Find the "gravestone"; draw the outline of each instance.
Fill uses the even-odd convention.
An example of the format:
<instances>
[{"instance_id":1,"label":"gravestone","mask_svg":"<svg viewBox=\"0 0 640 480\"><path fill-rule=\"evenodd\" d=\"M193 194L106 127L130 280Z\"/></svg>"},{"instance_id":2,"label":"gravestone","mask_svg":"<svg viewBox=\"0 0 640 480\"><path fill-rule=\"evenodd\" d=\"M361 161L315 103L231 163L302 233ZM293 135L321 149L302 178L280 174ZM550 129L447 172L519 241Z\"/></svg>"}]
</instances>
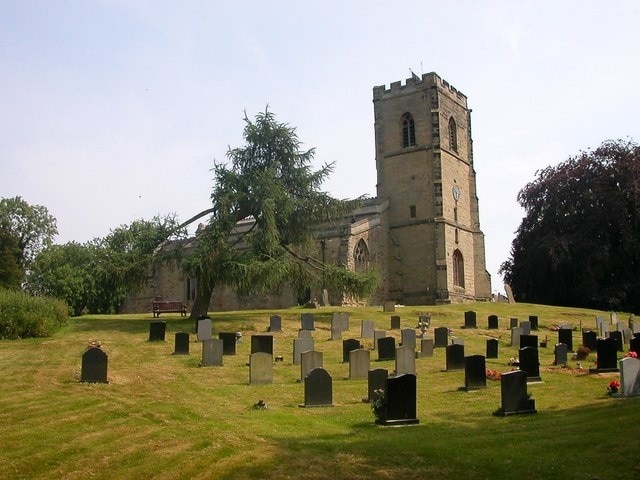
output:
<instances>
[{"instance_id":1,"label":"gravestone","mask_svg":"<svg viewBox=\"0 0 640 480\"><path fill-rule=\"evenodd\" d=\"M390 317L390 329L392 330L396 330L401 328L401 320L400 316L395 315Z\"/></svg>"},{"instance_id":2,"label":"gravestone","mask_svg":"<svg viewBox=\"0 0 640 480\"><path fill-rule=\"evenodd\" d=\"M616 312L610 312L610 323L613 324L618 322L618 317Z\"/></svg>"},{"instance_id":3,"label":"gravestone","mask_svg":"<svg viewBox=\"0 0 640 480\"><path fill-rule=\"evenodd\" d=\"M386 331L380 330L375 330L373 336L373 340L374 350L377 349L377 344L379 339L387 337L386 336Z\"/></svg>"},{"instance_id":4,"label":"gravestone","mask_svg":"<svg viewBox=\"0 0 640 480\"><path fill-rule=\"evenodd\" d=\"M268 329L269 332L281 332L282 330L282 323L281 316L279 315L274 315L270 316L270 323Z\"/></svg>"},{"instance_id":5,"label":"gravestone","mask_svg":"<svg viewBox=\"0 0 640 480\"><path fill-rule=\"evenodd\" d=\"M618 331L612 331L610 332L609 333L608 338L613 339L615 342L617 351L622 352L620 351L624 351L624 345L622 336L622 332Z\"/></svg>"},{"instance_id":6,"label":"gravestone","mask_svg":"<svg viewBox=\"0 0 640 480\"><path fill-rule=\"evenodd\" d=\"M189 332L176 332L174 339L174 350L173 355L189 355Z\"/></svg>"},{"instance_id":7,"label":"gravestone","mask_svg":"<svg viewBox=\"0 0 640 480\"><path fill-rule=\"evenodd\" d=\"M81 363L81 370L80 381L88 383L108 383L107 376L108 356L101 348L95 347L90 347L83 353Z\"/></svg>"},{"instance_id":8,"label":"gravestone","mask_svg":"<svg viewBox=\"0 0 640 480\"><path fill-rule=\"evenodd\" d=\"M630 343L630 339L633 337L633 333L630 329L626 328L625 327L622 331L623 337L623 342L625 346L629 344Z\"/></svg>"},{"instance_id":9,"label":"gravestone","mask_svg":"<svg viewBox=\"0 0 640 480\"><path fill-rule=\"evenodd\" d=\"M486 353L485 357L488 358L498 358L498 349L499 343L498 339L491 338L493 339L487 339L486 342Z\"/></svg>"},{"instance_id":10,"label":"gravestone","mask_svg":"<svg viewBox=\"0 0 640 480\"><path fill-rule=\"evenodd\" d=\"M337 312L332 315L332 325L335 323L343 332L349 330L349 314L346 312Z\"/></svg>"},{"instance_id":11,"label":"gravestone","mask_svg":"<svg viewBox=\"0 0 640 480\"><path fill-rule=\"evenodd\" d=\"M385 391L386 387L386 383L388 378L388 370L386 369L378 368L369 370L367 374L368 382L368 397L362 401L365 402L371 402L376 398L375 393L376 390L381 390Z\"/></svg>"},{"instance_id":12,"label":"gravestone","mask_svg":"<svg viewBox=\"0 0 640 480\"><path fill-rule=\"evenodd\" d=\"M374 321L370 320L362 320L361 323L361 338L373 338L374 336L375 325Z\"/></svg>"},{"instance_id":13,"label":"gravestone","mask_svg":"<svg viewBox=\"0 0 640 480\"><path fill-rule=\"evenodd\" d=\"M362 379L367 378L370 366L370 350L358 349L349 351L349 379Z\"/></svg>"},{"instance_id":14,"label":"gravestone","mask_svg":"<svg viewBox=\"0 0 640 480\"><path fill-rule=\"evenodd\" d=\"M306 330L298 330L298 338L313 338L313 336L312 331Z\"/></svg>"},{"instance_id":15,"label":"gravestone","mask_svg":"<svg viewBox=\"0 0 640 480\"><path fill-rule=\"evenodd\" d=\"M523 336L524 335L530 335L531 333L531 325L530 321L521 321L519 327L521 328Z\"/></svg>"},{"instance_id":16,"label":"gravestone","mask_svg":"<svg viewBox=\"0 0 640 480\"><path fill-rule=\"evenodd\" d=\"M460 370L464 369L464 345L453 344L446 347L446 371Z\"/></svg>"},{"instance_id":17,"label":"gravestone","mask_svg":"<svg viewBox=\"0 0 640 480\"><path fill-rule=\"evenodd\" d=\"M212 338L212 322L210 318L206 318L204 319L198 320L197 324L196 337L197 341L201 341Z\"/></svg>"},{"instance_id":18,"label":"gravestone","mask_svg":"<svg viewBox=\"0 0 640 480\"><path fill-rule=\"evenodd\" d=\"M465 384L463 387L459 387L459 390L466 391L477 390L486 387L486 364L485 357L481 355L466 356L464 360L465 378Z\"/></svg>"},{"instance_id":19,"label":"gravestone","mask_svg":"<svg viewBox=\"0 0 640 480\"><path fill-rule=\"evenodd\" d=\"M343 331L341 321L332 319L331 328L331 340L335 341L336 340L341 340L342 338L342 333Z\"/></svg>"},{"instance_id":20,"label":"gravestone","mask_svg":"<svg viewBox=\"0 0 640 480\"><path fill-rule=\"evenodd\" d=\"M591 351L595 351L597 347L597 332L592 330L583 330L582 335L582 344L586 347Z\"/></svg>"},{"instance_id":21,"label":"gravestone","mask_svg":"<svg viewBox=\"0 0 640 480\"><path fill-rule=\"evenodd\" d=\"M488 318L488 329L498 329L499 327L498 316L496 315L489 315Z\"/></svg>"},{"instance_id":22,"label":"gravestone","mask_svg":"<svg viewBox=\"0 0 640 480\"><path fill-rule=\"evenodd\" d=\"M439 327L434 329L434 348L447 347L448 345L448 327Z\"/></svg>"},{"instance_id":23,"label":"gravestone","mask_svg":"<svg viewBox=\"0 0 640 480\"><path fill-rule=\"evenodd\" d=\"M219 332L218 336L223 342L223 355L231 356L236 354L236 341L237 337L235 332Z\"/></svg>"},{"instance_id":24,"label":"gravestone","mask_svg":"<svg viewBox=\"0 0 640 480\"><path fill-rule=\"evenodd\" d=\"M301 330L306 330L311 331L315 330L314 323L314 314L312 313L302 313L301 316Z\"/></svg>"},{"instance_id":25,"label":"gravestone","mask_svg":"<svg viewBox=\"0 0 640 480\"><path fill-rule=\"evenodd\" d=\"M477 323L476 312L474 311L465 311L464 314L464 324L463 328L472 329L478 328L477 327Z\"/></svg>"},{"instance_id":26,"label":"gravestone","mask_svg":"<svg viewBox=\"0 0 640 480\"><path fill-rule=\"evenodd\" d=\"M519 414L536 413L535 402L527 393L527 374L523 371L516 370L501 374L501 406L494 414L498 416L503 416Z\"/></svg>"},{"instance_id":27,"label":"gravestone","mask_svg":"<svg viewBox=\"0 0 640 480\"><path fill-rule=\"evenodd\" d=\"M555 345L554 352L554 365L558 366L562 366L567 364L568 358L568 346L564 343L559 343Z\"/></svg>"},{"instance_id":28,"label":"gravestone","mask_svg":"<svg viewBox=\"0 0 640 480\"><path fill-rule=\"evenodd\" d=\"M328 372L323 368L313 368L304 378L304 404L300 407L325 407L332 406L332 378Z\"/></svg>"},{"instance_id":29,"label":"gravestone","mask_svg":"<svg viewBox=\"0 0 640 480\"><path fill-rule=\"evenodd\" d=\"M409 347L415 350L416 346L416 333L414 329L401 329L401 345Z\"/></svg>"},{"instance_id":30,"label":"gravestone","mask_svg":"<svg viewBox=\"0 0 640 480\"><path fill-rule=\"evenodd\" d=\"M386 312L394 312L395 310L395 300L385 300L383 304L383 311Z\"/></svg>"},{"instance_id":31,"label":"gravestone","mask_svg":"<svg viewBox=\"0 0 640 480\"><path fill-rule=\"evenodd\" d=\"M619 361L620 379L621 384L620 389L621 396L629 397L634 397L640 395L640 361L636 358L626 357Z\"/></svg>"},{"instance_id":32,"label":"gravestone","mask_svg":"<svg viewBox=\"0 0 640 480\"><path fill-rule=\"evenodd\" d=\"M634 330L635 320L636 322L635 316L634 314L631 314L628 319L628 328L633 331Z\"/></svg>"},{"instance_id":33,"label":"gravestone","mask_svg":"<svg viewBox=\"0 0 640 480\"><path fill-rule=\"evenodd\" d=\"M407 374L416 374L415 349L411 347L402 345L396 348L395 353L395 365L396 375Z\"/></svg>"},{"instance_id":34,"label":"gravestone","mask_svg":"<svg viewBox=\"0 0 640 480\"><path fill-rule=\"evenodd\" d=\"M635 336L630 339L630 345L629 350L635 352L635 353L640 355L640 338L639 336Z\"/></svg>"},{"instance_id":35,"label":"gravestone","mask_svg":"<svg viewBox=\"0 0 640 480\"><path fill-rule=\"evenodd\" d=\"M210 338L202 341L202 360L201 364L203 367L212 366L223 366L223 341L219 339Z\"/></svg>"},{"instance_id":36,"label":"gravestone","mask_svg":"<svg viewBox=\"0 0 640 480\"><path fill-rule=\"evenodd\" d=\"M166 321L151 321L149 327L149 341L165 341L166 327Z\"/></svg>"},{"instance_id":37,"label":"gravestone","mask_svg":"<svg viewBox=\"0 0 640 480\"><path fill-rule=\"evenodd\" d=\"M532 331L538 331L539 327L539 321L538 316L534 315L530 315L529 317L529 321L530 325Z\"/></svg>"},{"instance_id":38,"label":"gravestone","mask_svg":"<svg viewBox=\"0 0 640 480\"><path fill-rule=\"evenodd\" d=\"M520 336L520 348L529 347L538 348L538 336L536 335L526 335L524 334Z\"/></svg>"},{"instance_id":39,"label":"gravestone","mask_svg":"<svg viewBox=\"0 0 640 480\"><path fill-rule=\"evenodd\" d=\"M378 361L387 360L395 360L395 352L396 346L394 337L384 337L378 339L377 349L378 353Z\"/></svg>"},{"instance_id":40,"label":"gravestone","mask_svg":"<svg viewBox=\"0 0 640 480\"><path fill-rule=\"evenodd\" d=\"M597 341L596 356L597 354L596 363L596 369L590 369L590 372L594 373L607 372L614 372L618 371L617 362L617 348L616 341L611 338L607 338L603 339L598 339Z\"/></svg>"},{"instance_id":41,"label":"gravestone","mask_svg":"<svg viewBox=\"0 0 640 480\"><path fill-rule=\"evenodd\" d=\"M269 384L273 383L273 355L266 352L258 352L250 354L249 365L249 384Z\"/></svg>"},{"instance_id":42,"label":"gravestone","mask_svg":"<svg viewBox=\"0 0 640 480\"><path fill-rule=\"evenodd\" d=\"M354 350L360 349L362 344L356 339L348 339L343 341L343 363L349 362L349 357L350 359L349 353Z\"/></svg>"},{"instance_id":43,"label":"gravestone","mask_svg":"<svg viewBox=\"0 0 640 480\"><path fill-rule=\"evenodd\" d=\"M428 338L425 338L421 339L421 347L420 356L423 357L433 357L433 353L434 345L433 339Z\"/></svg>"},{"instance_id":44,"label":"gravestone","mask_svg":"<svg viewBox=\"0 0 640 480\"><path fill-rule=\"evenodd\" d=\"M451 339L451 343L453 344L460 345L464 345L464 339L460 337L452 337Z\"/></svg>"},{"instance_id":45,"label":"gravestone","mask_svg":"<svg viewBox=\"0 0 640 480\"><path fill-rule=\"evenodd\" d=\"M258 353L267 353L273 355L274 336L270 335L262 335L258 334L256 335L251 335L251 354Z\"/></svg>"},{"instance_id":46,"label":"gravestone","mask_svg":"<svg viewBox=\"0 0 640 480\"><path fill-rule=\"evenodd\" d=\"M605 322L601 326L601 336L604 338L608 337L608 333L609 333L611 329L609 324Z\"/></svg>"},{"instance_id":47,"label":"gravestone","mask_svg":"<svg viewBox=\"0 0 640 480\"><path fill-rule=\"evenodd\" d=\"M539 356L537 347L525 347L519 349L519 368L526 373L528 382L536 382L541 381L539 366Z\"/></svg>"},{"instance_id":48,"label":"gravestone","mask_svg":"<svg viewBox=\"0 0 640 480\"><path fill-rule=\"evenodd\" d=\"M301 361L301 352L312 351L314 348L314 339L310 337L305 337L303 338L294 339L293 344L293 365L299 365Z\"/></svg>"},{"instance_id":49,"label":"gravestone","mask_svg":"<svg viewBox=\"0 0 640 480\"><path fill-rule=\"evenodd\" d=\"M510 320L510 325L509 329L517 328L519 323L518 320L518 318L511 317Z\"/></svg>"},{"instance_id":50,"label":"gravestone","mask_svg":"<svg viewBox=\"0 0 640 480\"><path fill-rule=\"evenodd\" d=\"M510 342L511 347L520 349L520 340L523 333L522 332L522 328L518 327L515 327L511 329L511 344Z\"/></svg>"},{"instance_id":51,"label":"gravestone","mask_svg":"<svg viewBox=\"0 0 640 480\"><path fill-rule=\"evenodd\" d=\"M601 336L603 333L603 326L605 323L604 317L600 316L596 316L595 318L596 328L600 334Z\"/></svg>"},{"instance_id":52,"label":"gravestone","mask_svg":"<svg viewBox=\"0 0 640 480\"><path fill-rule=\"evenodd\" d=\"M507 296L508 301L510 304L514 304L516 303L515 298L512 292L512 290L509 284L504 284L504 289Z\"/></svg>"},{"instance_id":53,"label":"gravestone","mask_svg":"<svg viewBox=\"0 0 640 480\"><path fill-rule=\"evenodd\" d=\"M573 352L573 330L568 328L560 328L558 331L558 343L562 343L566 345L568 352Z\"/></svg>"},{"instance_id":54,"label":"gravestone","mask_svg":"<svg viewBox=\"0 0 640 480\"><path fill-rule=\"evenodd\" d=\"M323 353L318 351L306 351L301 353L300 366L300 380L303 381L306 375L312 370L316 368L323 368Z\"/></svg>"},{"instance_id":55,"label":"gravestone","mask_svg":"<svg viewBox=\"0 0 640 480\"><path fill-rule=\"evenodd\" d=\"M416 376L412 374L406 374L388 378L385 390L385 400L381 415L376 421L376 424L385 426L417 424L419 421L416 417L417 391Z\"/></svg>"}]
</instances>

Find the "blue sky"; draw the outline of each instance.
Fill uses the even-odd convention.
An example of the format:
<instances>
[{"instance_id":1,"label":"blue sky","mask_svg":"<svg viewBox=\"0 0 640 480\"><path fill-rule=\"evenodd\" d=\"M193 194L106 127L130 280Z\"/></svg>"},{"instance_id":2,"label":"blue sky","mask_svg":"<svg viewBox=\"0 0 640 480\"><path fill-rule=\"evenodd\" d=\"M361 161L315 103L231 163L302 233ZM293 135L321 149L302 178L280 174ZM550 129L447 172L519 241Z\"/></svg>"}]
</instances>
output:
<instances>
[{"instance_id":1,"label":"blue sky","mask_svg":"<svg viewBox=\"0 0 640 480\"><path fill-rule=\"evenodd\" d=\"M372 1L64 1L0 0L0 197L22 196L30 204L45 205L58 222L57 244L106 236L112 228L158 214L176 213L183 221L210 205L213 160L223 161L228 147L241 146L244 110L251 118L268 104L279 120L294 126L306 147L316 147L316 164L335 162L335 170L325 188L340 198L376 193L372 87L408 78L411 69L418 74L435 71L467 96L471 109L480 212L494 292L503 290L498 266L508 258L510 245L523 214L516 200L517 193L539 170L613 138L640 138L640 51L637 30L640 20L640 1L536 1L384 2Z\"/></svg>"}]
</instances>

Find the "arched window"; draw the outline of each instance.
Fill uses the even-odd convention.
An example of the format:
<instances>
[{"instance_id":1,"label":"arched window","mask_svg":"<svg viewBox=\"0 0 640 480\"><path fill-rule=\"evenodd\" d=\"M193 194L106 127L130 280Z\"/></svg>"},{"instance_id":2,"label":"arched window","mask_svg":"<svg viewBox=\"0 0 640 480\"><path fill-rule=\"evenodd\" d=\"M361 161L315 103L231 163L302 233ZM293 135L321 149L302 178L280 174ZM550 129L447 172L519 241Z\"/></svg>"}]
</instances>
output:
<instances>
[{"instance_id":1,"label":"arched window","mask_svg":"<svg viewBox=\"0 0 640 480\"><path fill-rule=\"evenodd\" d=\"M354 253L354 263L356 272L365 272L368 270L369 262L369 250L364 240L360 239L355 248Z\"/></svg>"},{"instance_id":2,"label":"arched window","mask_svg":"<svg viewBox=\"0 0 640 480\"><path fill-rule=\"evenodd\" d=\"M416 144L415 129L415 125L413 117L410 113L405 113L402 117L401 121L402 129L402 144L403 148L417 145Z\"/></svg>"},{"instance_id":3,"label":"arched window","mask_svg":"<svg viewBox=\"0 0 640 480\"><path fill-rule=\"evenodd\" d=\"M464 262L463 257L460 251L457 248L453 253L453 281L454 285L464 287Z\"/></svg>"},{"instance_id":4,"label":"arched window","mask_svg":"<svg viewBox=\"0 0 640 480\"><path fill-rule=\"evenodd\" d=\"M449 122L449 146L451 151L458 152L457 133L457 126L455 121L453 117L450 117Z\"/></svg>"}]
</instances>

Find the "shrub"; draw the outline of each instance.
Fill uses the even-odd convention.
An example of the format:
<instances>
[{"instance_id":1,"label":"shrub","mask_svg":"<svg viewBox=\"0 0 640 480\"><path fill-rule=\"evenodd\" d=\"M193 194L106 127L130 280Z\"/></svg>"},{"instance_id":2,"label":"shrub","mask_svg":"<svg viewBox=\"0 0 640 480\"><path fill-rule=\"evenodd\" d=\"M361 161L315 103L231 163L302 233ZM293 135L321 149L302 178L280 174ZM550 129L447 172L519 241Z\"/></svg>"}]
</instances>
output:
<instances>
[{"instance_id":1,"label":"shrub","mask_svg":"<svg viewBox=\"0 0 640 480\"><path fill-rule=\"evenodd\" d=\"M33 297L19 291L0 289L0 339L8 338L12 339L30 337L38 337L49 336L58 328L66 324L69 316L69 309L64 301L46 297Z\"/></svg>"},{"instance_id":2,"label":"shrub","mask_svg":"<svg viewBox=\"0 0 640 480\"><path fill-rule=\"evenodd\" d=\"M587 348L587 347L583 345L577 348L575 356L576 356L576 360L585 360L588 356L590 352L589 348Z\"/></svg>"}]
</instances>

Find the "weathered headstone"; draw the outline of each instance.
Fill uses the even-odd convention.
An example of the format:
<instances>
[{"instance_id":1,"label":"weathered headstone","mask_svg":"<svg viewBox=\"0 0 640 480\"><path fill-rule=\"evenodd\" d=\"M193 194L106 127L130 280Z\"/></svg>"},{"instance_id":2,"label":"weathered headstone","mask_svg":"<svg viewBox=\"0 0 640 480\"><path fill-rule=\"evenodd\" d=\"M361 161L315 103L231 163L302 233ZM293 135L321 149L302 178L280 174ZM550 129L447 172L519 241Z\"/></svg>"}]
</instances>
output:
<instances>
[{"instance_id":1,"label":"weathered headstone","mask_svg":"<svg viewBox=\"0 0 640 480\"><path fill-rule=\"evenodd\" d=\"M371 402L375 397L374 391L378 390L385 390L388 377L388 370L386 369L378 368L369 370L367 375L368 381L368 397L362 401Z\"/></svg>"},{"instance_id":2,"label":"weathered headstone","mask_svg":"<svg viewBox=\"0 0 640 480\"><path fill-rule=\"evenodd\" d=\"M197 327L197 341L201 341L212 338L212 322L210 318L206 318L204 319L198 320Z\"/></svg>"},{"instance_id":3,"label":"weathered headstone","mask_svg":"<svg viewBox=\"0 0 640 480\"><path fill-rule=\"evenodd\" d=\"M383 304L383 311L386 312L394 312L395 310L395 300L385 300Z\"/></svg>"},{"instance_id":4,"label":"weathered headstone","mask_svg":"<svg viewBox=\"0 0 640 480\"><path fill-rule=\"evenodd\" d=\"M555 345L554 352L554 365L558 366L562 366L567 364L568 356L568 346L564 343L559 343Z\"/></svg>"},{"instance_id":5,"label":"weathered headstone","mask_svg":"<svg viewBox=\"0 0 640 480\"><path fill-rule=\"evenodd\" d=\"M223 366L223 340L219 339L211 338L202 341L202 361L201 363L203 367L212 366Z\"/></svg>"},{"instance_id":6,"label":"weathered headstone","mask_svg":"<svg viewBox=\"0 0 640 480\"><path fill-rule=\"evenodd\" d=\"M300 381L304 380L305 376L312 370L316 368L323 368L323 353L318 351L306 351L301 353L300 368L301 375L300 376Z\"/></svg>"},{"instance_id":7,"label":"weathered headstone","mask_svg":"<svg viewBox=\"0 0 640 480\"><path fill-rule=\"evenodd\" d=\"M337 312L332 315L332 324L334 323L339 326L342 332L349 330L349 313L345 312Z\"/></svg>"},{"instance_id":8,"label":"weathered headstone","mask_svg":"<svg viewBox=\"0 0 640 480\"><path fill-rule=\"evenodd\" d=\"M460 370L464 369L464 346L462 345L453 344L446 347L446 371Z\"/></svg>"},{"instance_id":9,"label":"weathered headstone","mask_svg":"<svg viewBox=\"0 0 640 480\"><path fill-rule=\"evenodd\" d=\"M465 378L465 385L458 389L466 391L481 389L486 387L486 361L484 356L480 355L466 356L464 360Z\"/></svg>"},{"instance_id":10,"label":"weathered headstone","mask_svg":"<svg viewBox=\"0 0 640 480\"><path fill-rule=\"evenodd\" d=\"M507 296L508 302L511 304L515 304L516 302L511 288L509 284L504 284L504 289Z\"/></svg>"},{"instance_id":11,"label":"weathered headstone","mask_svg":"<svg viewBox=\"0 0 640 480\"><path fill-rule=\"evenodd\" d=\"M614 372L618 371L617 362L617 348L616 341L611 338L607 338L603 339L598 339L597 341L596 356L597 354L596 363L596 369L590 369L590 372L596 373L605 372Z\"/></svg>"},{"instance_id":12,"label":"weathered headstone","mask_svg":"<svg viewBox=\"0 0 640 480\"><path fill-rule=\"evenodd\" d=\"M282 330L282 320L280 315L271 315L270 318L270 323L268 329L269 332L281 332Z\"/></svg>"},{"instance_id":13,"label":"weathered headstone","mask_svg":"<svg viewBox=\"0 0 640 480\"><path fill-rule=\"evenodd\" d=\"M308 330L298 330L298 338L313 338L313 335L312 331Z\"/></svg>"},{"instance_id":14,"label":"weathered headstone","mask_svg":"<svg viewBox=\"0 0 640 480\"><path fill-rule=\"evenodd\" d=\"M511 347L516 348L520 348L520 340L523 333L522 334L522 329L519 327L515 327L511 329L511 341L510 343Z\"/></svg>"},{"instance_id":15,"label":"weathered headstone","mask_svg":"<svg viewBox=\"0 0 640 480\"><path fill-rule=\"evenodd\" d=\"M434 344L433 339L429 338L422 338L421 341L421 347L420 356L423 357L431 357L433 356Z\"/></svg>"},{"instance_id":16,"label":"weathered headstone","mask_svg":"<svg viewBox=\"0 0 640 480\"><path fill-rule=\"evenodd\" d=\"M416 346L416 333L414 329L401 329L401 345L409 347L415 350Z\"/></svg>"},{"instance_id":17,"label":"weathered headstone","mask_svg":"<svg viewBox=\"0 0 640 480\"><path fill-rule=\"evenodd\" d=\"M351 351L356 350L361 348L360 342L356 339L348 339L343 341L343 363L349 362L349 355Z\"/></svg>"},{"instance_id":18,"label":"weathered headstone","mask_svg":"<svg viewBox=\"0 0 640 480\"><path fill-rule=\"evenodd\" d=\"M257 353L261 352L266 353L273 355L274 337L271 335L264 335L259 334L255 335L251 335L251 354Z\"/></svg>"},{"instance_id":19,"label":"weathered headstone","mask_svg":"<svg viewBox=\"0 0 640 480\"><path fill-rule=\"evenodd\" d=\"M411 347L402 345L402 346L396 347L395 356L395 369L397 375L406 374L416 374L415 349Z\"/></svg>"},{"instance_id":20,"label":"weathered headstone","mask_svg":"<svg viewBox=\"0 0 640 480\"><path fill-rule=\"evenodd\" d=\"M416 418L417 390L416 376L412 374L406 374L388 378L385 390L385 402L381 416L376 420L376 424L385 426L417 424L420 421Z\"/></svg>"},{"instance_id":21,"label":"weathered headstone","mask_svg":"<svg viewBox=\"0 0 640 480\"><path fill-rule=\"evenodd\" d=\"M595 318L596 328L600 334L601 335L603 335L603 326L605 323L604 317L600 316L596 316Z\"/></svg>"},{"instance_id":22,"label":"weathered headstone","mask_svg":"<svg viewBox=\"0 0 640 480\"><path fill-rule=\"evenodd\" d=\"M536 413L535 402L527 393L527 374L523 371L516 370L501 374L501 407L495 413L495 415L502 416L530 413Z\"/></svg>"},{"instance_id":23,"label":"weathered headstone","mask_svg":"<svg viewBox=\"0 0 640 480\"><path fill-rule=\"evenodd\" d=\"M465 311L464 314L464 324L463 328L469 329L473 329L477 328L477 319L476 312L474 311Z\"/></svg>"},{"instance_id":24,"label":"weathered headstone","mask_svg":"<svg viewBox=\"0 0 640 480\"><path fill-rule=\"evenodd\" d=\"M273 383L273 358L272 354L265 352L258 352L250 354L249 365L249 384L269 384Z\"/></svg>"},{"instance_id":25,"label":"weathered headstone","mask_svg":"<svg viewBox=\"0 0 640 480\"><path fill-rule=\"evenodd\" d=\"M539 319L537 315L531 315L529 316L529 320L530 326L532 331L538 331L539 327Z\"/></svg>"},{"instance_id":26,"label":"weathered headstone","mask_svg":"<svg viewBox=\"0 0 640 480\"><path fill-rule=\"evenodd\" d=\"M521 323L520 321L519 327L521 328L523 336L524 335L530 335L531 333L531 322L529 321L522 321Z\"/></svg>"},{"instance_id":27,"label":"weathered headstone","mask_svg":"<svg viewBox=\"0 0 640 480\"><path fill-rule=\"evenodd\" d=\"M519 366L520 370L526 372L527 376L527 381L532 382L541 381L539 366L539 356L537 347L525 347L519 349Z\"/></svg>"},{"instance_id":28,"label":"weathered headstone","mask_svg":"<svg viewBox=\"0 0 640 480\"><path fill-rule=\"evenodd\" d=\"M361 379L368 378L368 374L370 366L370 350L357 349L349 351L349 379Z\"/></svg>"},{"instance_id":29,"label":"weathered headstone","mask_svg":"<svg viewBox=\"0 0 640 480\"><path fill-rule=\"evenodd\" d=\"M573 352L573 330L569 328L560 328L558 331L558 343L562 343L567 345L567 352Z\"/></svg>"},{"instance_id":30,"label":"weathered headstone","mask_svg":"<svg viewBox=\"0 0 640 480\"><path fill-rule=\"evenodd\" d=\"M499 343L498 339L492 338L486 340L486 358L498 358L498 351Z\"/></svg>"},{"instance_id":31,"label":"weathered headstone","mask_svg":"<svg viewBox=\"0 0 640 480\"><path fill-rule=\"evenodd\" d=\"M618 317L616 312L615 311L611 311L613 312L610 312L610 323L613 324L618 322Z\"/></svg>"},{"instance_id":32,"label":"weathered headstone","mask_svg":"<svg viewBox=\"0 0 640 480\"><path fill-rule=\"evenodd\" d=\"M448 343L448 327L439 327L434 329L434 347L437 348L443 347L447 347Z\"/></svg>"},{"instance_id":33,"label":"weathered headstone","mask_svg":"<svg viewBox=\"0 0 640 480\"><path fill-rule=\"evenodd\" d=\"M332 406L332 378L328 372L323 368L316 368L307 373L307 374L304 378L304 404L299 406L306 407L325 407Z\"/></svg>"},{"instance_id":34,"label":"weathered headstone","mask_svg":"<svg viewBox=\"0 0 640 480\"><path fill-rule=\"evenodd\" d=\"M151 321L149 327L149 341L165 341L166 327L166 321Z\"/></svg>"},{"instance_id":35,"label":"weathered headstone","mask_svg":"<svg viewBox=\"0 0 640 480\"><path fill-rule=\"evenodd\" d=\"M498 316L496 315L489 315L488 318L488 329L498 329L499 327Z\"/></svg>"},{"instance_id":36,"label":"weathered headstone","mask_svg":"<svg viewBox=\"0 0 640 480\"><path fill-rule=\"evenodd\" d=\"M361 338L373 338L374 336L375 325L374 321L370 320L362 320L361 323Z\"/></svg>"},{"instance_id":37,"label":"weathered headstone","mask_svg":"<svg viewBox=\"0 0 640 480\"><path fill-rule=\"evenodd\" d=\"M586 347L591 351L595 351L597 347L597 332L592 330L583 330L582 335L582 344Z\"/></svg>"},{"instance_id":38,"label":"weathered headstone","mask_svg":"<svg viewBox=\"0 0 640 480\"><path fill-rule=\"evenodd\" d=\"M303 352L310 351L314 349L314 339L310 337L306 337L302 338L294 339L293 344L293 365L299 365L301 361L301 353Z\"/></svg>"},{"instance_id":39,"label":"weathered headstone","mask_svg":"<svg viewBox=\"0 0 640 480\"><path fill-rule=\"evenodd\" d=\"M378 355L378 360L395 360L395 352L396 346L394 337L384 337L378 339L377 347Z\"/></svg>"},{"instance_id":40,"label":"weathered headstone","mask_svg":"<svg viewBox=\"0 0 640 480\"><path fill-rule=\"evenodd\" d=\"M178 355L189 355L189 332L176 332L174 338L174 350L173 354Z\"/></svg>"},{"instance_id":41,"label":"weathered headstone","mask_svg":"<svg viewBox=\"0 0 640 480\"><path fill-rule=\"evenodd\" d=\"M218 336L223 342L223 355L231 356L236 354L236 344L237 336L235 332L219 332Z\"/></svg>"},{"instance_id":42,"label":"weathered headstone","mask_svg":"<svg viewBox=\"0 0 640 480\"><path fill-rule=\"evenodd\" d=\"M396 330L401 328L401 317L397 315L395 315L390 317L390 329L392 330Z\"/></svg>"},{"instance_id":43,"label":"weathered headstone","mask_svg":"<svg viewBox=\"0 0 640 480\"><path fill-rule=\"evenodd\" d=\"M108 361L108 355L101 348L95 347L90 347L82 354L80 381L88 383L108 383L107 377Z\"/></svg>"},{"instance_id":44,"label":"weathered headstone","mask_svg":"<svg viewBox=\"0 0 640 480\"><path fill-rule=\"evenodd\" d=\"M312 313L302 313L301 316L301 330L306 330L311 331L315 330L314 321L314 314Z\"/></svg>"},{"instance_id":45,"label":"weathered headstone","mask_svg":"<svg viewBox=\"0 0 640 480\"><path fill-rule=\"evenodd\" d=\"M524 334L520 336L520 348L529 347L538 348L538 336L536 335L528 335Z\"/></svg>"},{"instance_id":46,"label":"weathered headstone","mask_svg":"<svg viewBox=\"0 0 640 480\"><path fill-rule=\"evenodd\" d=\"M609 332L609 338L614 340L616 345L617 351L622 352L620 351L624 351L624 346L622 332L618 331L613 331Z\"/></svg>"},{"instance_id":47,"label":"weathered headstone","mask_svg":"<svg viewBox=\"0 0 640 480\"><path fill-rule=\"evenodd\" d=\"M335 341L336 340L341 340L342 338L342 333L343 331L341 322L338 320L332 319L331 328L331 340Z\"/></svg>"},{"instance_id":48,"label":"weathered headstone","mask_svg":"<svg viewBox=\"0 0 640 480\"><path fill-rule=\"evenodd\" d=\"M621 384L620 389L620 393L624 396L631 397L640 395L640 361L636 358L626 357L619 361L620 379Z\"/></svg>"},{"instance_id":49,"label":"weathered headstone","mask_svg":"<svg viewBox=\"0 0 640 480\"><path fill-rule=\"evenodd\" d=\"M373 336L373 341L374 349L377 349L378 340L387 336L386 331L382 330L375 330Z\"/></svg>"}]
</instances>

